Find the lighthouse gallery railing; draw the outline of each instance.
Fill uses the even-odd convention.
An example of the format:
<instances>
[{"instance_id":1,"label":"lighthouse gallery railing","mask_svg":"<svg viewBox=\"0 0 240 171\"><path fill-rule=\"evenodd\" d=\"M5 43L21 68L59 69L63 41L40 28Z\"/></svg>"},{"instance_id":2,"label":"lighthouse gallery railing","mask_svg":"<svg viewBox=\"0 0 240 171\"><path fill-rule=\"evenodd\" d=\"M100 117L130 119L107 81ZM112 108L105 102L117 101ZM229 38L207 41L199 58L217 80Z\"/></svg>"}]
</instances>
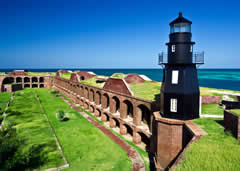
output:
<instances>
[{"instance_id":1,"label":"lighthouse gallery railing","mask_svg":"<svg viewBox=\"0 0 240 171\"><path fill-rule=\"evenodd\" d=\"M204 52L195 52L194 54L193 52L192 59L192 63L195 64L204 64ZM158 64L160 65L167 64L168 62L168 54L163 52L158 54L159 58Z\"/></svg>"}]
</instances>

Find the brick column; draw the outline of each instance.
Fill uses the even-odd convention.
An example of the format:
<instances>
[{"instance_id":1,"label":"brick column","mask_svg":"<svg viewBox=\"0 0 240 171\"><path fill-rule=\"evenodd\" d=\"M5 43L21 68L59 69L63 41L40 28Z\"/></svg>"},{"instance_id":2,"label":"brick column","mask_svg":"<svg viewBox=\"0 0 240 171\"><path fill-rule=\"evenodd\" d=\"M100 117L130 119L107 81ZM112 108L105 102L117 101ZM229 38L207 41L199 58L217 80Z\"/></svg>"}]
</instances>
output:
<instances>
[{"instance_id":1,"label":"brick column","mask_svg":"<svg viewBox=\"0 0 240 171\"><path fill-rule=\"evenodd\" d=\"M133 143L136 144L137 144L141 143L141 135L135 131L133 133Z\"/></svg>"}]
</instances>

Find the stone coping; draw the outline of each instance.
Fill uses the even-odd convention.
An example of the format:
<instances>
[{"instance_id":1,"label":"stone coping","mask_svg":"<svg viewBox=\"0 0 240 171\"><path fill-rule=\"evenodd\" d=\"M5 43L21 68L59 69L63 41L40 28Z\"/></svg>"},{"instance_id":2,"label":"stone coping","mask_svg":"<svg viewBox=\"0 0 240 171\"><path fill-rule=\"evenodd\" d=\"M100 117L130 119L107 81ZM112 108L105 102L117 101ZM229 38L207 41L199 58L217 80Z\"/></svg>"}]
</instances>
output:
<instances>
[{"instance_id":1,"label":"stone coping","mask_svg":"<svg viewBox=\"0 0 240 171\"><path fill-rule=\"evenodd\" d=\"M185 121L173 119L165 118L160 115L160 112L155 112L153 113L157 121L159 121L167 124L178 125L186 125L188 129L192 132L194 136L202 136L207 135L207 131L206 133L201 127L194 123L193 122L192 120Z\"/></svg>"}]
</instances>

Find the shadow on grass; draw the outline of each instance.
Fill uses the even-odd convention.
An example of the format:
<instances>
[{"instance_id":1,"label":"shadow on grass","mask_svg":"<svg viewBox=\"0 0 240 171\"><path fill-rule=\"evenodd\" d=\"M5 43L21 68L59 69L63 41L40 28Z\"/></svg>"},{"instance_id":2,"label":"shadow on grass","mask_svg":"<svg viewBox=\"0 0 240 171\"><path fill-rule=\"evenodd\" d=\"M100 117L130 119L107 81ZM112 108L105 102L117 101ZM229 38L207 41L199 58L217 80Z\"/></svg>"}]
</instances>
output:
<instances>
[{"instance_id":1,"label":"shadow on grass","mask_svg":"<svg viewBox=\"0 0 240 171\"><path fill-rule=\"evenodd\" d=\"M223 128L224 126L224 120L215 120L215 122L222 126Z\"/></svg>"}]
</instances>

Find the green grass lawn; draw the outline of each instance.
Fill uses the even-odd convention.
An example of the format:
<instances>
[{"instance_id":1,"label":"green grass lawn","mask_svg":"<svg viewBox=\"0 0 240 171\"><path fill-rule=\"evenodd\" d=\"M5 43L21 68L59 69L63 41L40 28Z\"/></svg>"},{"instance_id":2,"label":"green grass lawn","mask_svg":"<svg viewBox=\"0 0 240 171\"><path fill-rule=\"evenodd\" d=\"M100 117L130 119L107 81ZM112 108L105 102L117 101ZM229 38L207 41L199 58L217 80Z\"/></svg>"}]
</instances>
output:
<instances>
[{"instance_id":1,"label":"green grass lawn","mask_svg":"<svg viewBox=\"0 0 240 171\"><path fill-rule=\"evenodd\" d=\"M223 115L224 111L224 109L220 106L217 104L206 104L202 105L202 114L208 114L219 115Z\"/></svg>"},{"instance_id":2,"label":"green grass lawn","mask_svg":"<svg viewBox=\"0 0 240 171\"><path fill-rule=\"evenodd\" d=\"M10 99L12 93L8 92L2 92L4 93L0 93L0 106L1 110L0 108L0 113L3 113L6 107L8 102Z\"/></svg>"},{"instance_id":3,"label":"green grass lawn","mask_svg":"<svg viewBox=\"0 0 240 171\"><path fill-rule=\"evenodd\" d=\"M0 72L0 76L4 76L8 74L5 73L3 72Z\"/></svg>"},{"instance_id":4,"label":"green grass lawn","mask_svg":"<svg viewBox=\"0 0 240 171\"><path fill-rule=\"evenodd\" d=\"M240 145L239 141L234 138L230 133L224 133L224 128L214 120L222 121L222 120L211 118L200 118L193 121L200 126L209 134L200 138L202 139L191 144L189 148L185 153L183 162L172 170L200 170L198 171L207 170L212 170L216 171L223 170L223 171L228 170L240 170Z\"/></svg>"},{"instance_id":5,"label":"green grass lawn","mask_svg":"<svg viewBox=\"0 0 240 171\"><path fill-rule=\"evenodd\" d=\"M70 73L62 73L61 76L62 78L70 80L71 76L72 73L68 72Z\"/></svg>"},{"instance_id":6,"label":"green grass lawn","mask_svg":"<svg viewBox=\"0 0 240 171\"><path fill-rule=\"evenodd\" d=\"M81 80L80 83L82 83L97 87L103 87L103 86L105 82L99 83L97 83L97 78L95 77L92 78L84 80Z\"/></svg>"},{"instance_id":7,"label":"green grass lawn","mask_svg":"<svg viewBox=\"0 0 240 171\"><path fill-rule=\"evenodd\" d=\"M130 87L132 91L133 92L135 97L137 97L145 99L154 101L155 99L155 95L159 95L160 94L161 82L156 82L146 81L143 83L134 83L130 85Z\"/></svg>"},{"instance_id":8,"label":"green grass lawn","mask_svg":"<svg viewBox=\"0 0 240 171\"><path fill-rule=\"evenodd\" d=\"M112 141L112 140L90 123L73 109L68 106L60 97L54 97L51 93L50 95L50 90L44 89L36 89L37 93L52 125L54 129L59 140L65 155L71 167L65 170L127 170L131 170L131 161L128 157L126 152L119 146ZM61 109L67 113L70 119L68 121L62 122L56 119L56 112Z\"/></svg>"},{"instance_id":9,"label":"green grass lawn","mask_svg":"<svg viewBox=\"0 0 240 171\"><path fill-rule=\"evenodd\" d=\"M114 78L118 78L123 79L126 75L127 74L118 73L120 74L116 74L110 77Z\"/></svg>"},{"instance_id":10,"label":"green grass lawn","mask_svg":"<svg viewBox=\"0 0 240 171\"><path fill-rule=\"evenodd\" d=\"M14 126L17 130L17 134L20 138L25 140L25 143L17 149L24 155L29 152L33 146L37 146L41 149L40 156L41 160L44 164L39 169L44 170L47 168L53 168L64 164L64 161L62 159L61 153L58 149L52 132L48 123L41 110L40 105L35 97L34 89L23 89L25 90L15 92L14 98L9 107L7 111L7 115L6 120L12 122Z\"/></svg>"},{"instance_id":11,"label":"green grass lawn","mask_svg":"<svg viewBox=\"0 0 240 171\"><path fill-rule=\"evenodd\" d=\"M240 109L231 109L230 111L238 116L240 116Z\"/></svg>"},{"instance_id":12,"label":"green grass lawn","mask_svg":"<svg viewBox=\"0 0 240 171\"><path fill-rule=\"evenodd\" d=\"M56 73L54 72L27 72L28 75L33 76L44 76L50 74L52 76L56 76Z\"/></svg>"}]
</instances>

